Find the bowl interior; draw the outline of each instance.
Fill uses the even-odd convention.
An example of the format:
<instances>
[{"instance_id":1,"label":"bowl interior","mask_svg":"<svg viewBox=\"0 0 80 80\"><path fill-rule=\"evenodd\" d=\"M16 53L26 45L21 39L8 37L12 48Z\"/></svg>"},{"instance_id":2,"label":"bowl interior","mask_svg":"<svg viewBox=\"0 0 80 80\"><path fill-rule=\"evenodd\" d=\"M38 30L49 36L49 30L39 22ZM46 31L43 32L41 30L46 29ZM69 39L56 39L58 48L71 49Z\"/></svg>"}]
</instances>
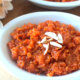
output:
<instances>
[{"instance_id":1,"label":"bowl interior","mask_svg":"<svg viewBox=\"0 0 80 80\"><path fill-rule=\"evenodd\" d=\"M31 74L34 78L36 76L34 75L18 68L12 59L11 59L9 50L8 49L7 44L10 40L11 38L10 37L10 33L17 27L21 27L21 26L30 22L36 24L43 22L47 20L60 21L62 23L69 24L73 25L76 29L80 31L80 18L74 15L66 13L58 12L35 12L37 13L33 13L26 15L24 15L15 19L11 21L7 24L5 26L2 30L0 38L0 57L3 64L7 69L8 71L12 73L12 74L18 76L16 77L23 78L25 80L26 77L28 80L31 79L30 77ZM40 80L41 77L39 78L37 75L35 79L36 80L38 80L38 77L39 79ZM41 78L43 79L41 80L45 80L49 78L45 77L44 78L45 79ZM22 75L25 77L20 76L18 75ZM17 72L20 74L15 73ZM74 73L73 73L74 75L76 74ZM69 76L72 74L68 75ZM65 79L66 80L69 78ZM54 76L53 78L55 78ZM57 78L55 79L57 80ZM62 78L63 80L63 77ZM32 79L33 80L33 77ZM51 80L51 77L50 79Z\"/></svg>"}]
</instances>

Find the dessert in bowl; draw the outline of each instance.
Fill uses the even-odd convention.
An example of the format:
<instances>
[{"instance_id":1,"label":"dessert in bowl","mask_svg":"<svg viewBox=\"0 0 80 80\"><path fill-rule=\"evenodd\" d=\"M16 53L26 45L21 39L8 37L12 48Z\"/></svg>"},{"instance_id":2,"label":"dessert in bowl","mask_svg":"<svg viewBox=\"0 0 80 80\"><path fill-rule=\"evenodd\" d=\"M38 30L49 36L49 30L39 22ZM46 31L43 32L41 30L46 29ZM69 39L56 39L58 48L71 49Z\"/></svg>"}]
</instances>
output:
<instances>
[{"instance_id":1,"label":"dessert in bowl","mask_svg":"<svg viewBox=\"0 0 80 80\"><path fill-rule=\"evenodd\" d=\"M1 31L0 40L1 45L0 46L0 55L1 61L4 67L12 74L17 77L21 79L28 80L28 79L37 80L41 79L42 80L50 80L54 79L59 80L65 79L66 80L71 79L69 80L74 80L78 79L79 80L79 72L80 74L79 67L79 44L80 40L79 42L80 31L79 33L80 27L79 29L80 18L77 16L71 14L60 12L37 12L35 13L27 14L14 19L7 24L5 26ZM48 76L50 76L52 77L48 77ZM35 74L32 73L37 73ZM8 43L8 47L7 45ZM18 68L17 66L18 64ZM46 74L47 76L45 76ZM72 25L69 25L70 24ZM76 29L78 30L75 30ZM37 74L39 75L36 75Z\"/></svg>"}]
</instances>

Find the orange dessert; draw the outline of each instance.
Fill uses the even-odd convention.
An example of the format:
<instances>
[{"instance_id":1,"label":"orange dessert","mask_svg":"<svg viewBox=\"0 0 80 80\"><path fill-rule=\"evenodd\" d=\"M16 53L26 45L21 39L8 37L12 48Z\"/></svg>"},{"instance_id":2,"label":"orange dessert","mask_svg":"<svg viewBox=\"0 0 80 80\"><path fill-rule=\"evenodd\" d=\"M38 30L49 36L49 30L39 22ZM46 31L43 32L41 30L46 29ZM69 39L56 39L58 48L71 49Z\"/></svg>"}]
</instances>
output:
<instances>
[{"instance_id":1,"label":"orange dessert","mask_svg":"<svg viewBox=\"0 0 80 80\"><path fill-rule=\"evenodd\" d=\"M64 75L75 71L80 69L80 32L75 29L72 25L68 25L63 23L61 23L58 21L50 21L50 20L41 23L37 25L38 24L33 24L29 23L20 27L16 28L11 34L11 38L12 38L8 43L8 47L10 51L10 53L9 53L14 61L15 61L18 67L32 73L44 75L51 76Z\"/></svg>"}]
</instances>

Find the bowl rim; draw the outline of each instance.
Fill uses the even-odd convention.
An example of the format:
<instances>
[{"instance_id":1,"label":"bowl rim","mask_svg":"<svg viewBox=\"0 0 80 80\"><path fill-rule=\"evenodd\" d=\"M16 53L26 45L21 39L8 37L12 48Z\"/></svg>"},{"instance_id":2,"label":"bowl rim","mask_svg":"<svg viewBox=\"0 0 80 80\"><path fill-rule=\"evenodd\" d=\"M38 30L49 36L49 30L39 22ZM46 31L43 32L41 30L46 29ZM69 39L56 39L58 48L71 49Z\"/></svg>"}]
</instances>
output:
<instances>
[{"instance_id":1,"label":"bowl rim","mask_svg":"<svg viewBox=\"0 0 80 80\"><path fill-rule=\"evenodd\" d=\"M27 0L34 3L35 3L44 5L54 7L54 6L57 7L69 7L80 6L80 0L71 2L52 2L41 0L40 1L36 0Z\"/></svg>"},{"instance_id":2,"label":"bowl rim","mask_svg":"<svg viewBox=\"0 0 80 80\"><path fill-rule=\"evenodd\" d=\"M9 63L5 58L3 54L2 55L1 44L0 46L0 56L1 64L5 69L6 70L11 74L17 78L22 79L24 79L21 77L24 76L25 77L33 76L32 77L32 80L35 78L35 80L39 80L37 79L41 80L39 79L44 80L54 80L52 79L56 80L58 80L56 79L61 80L65 78L69 78L77 76L80 76L77 74L80 74L80 71L79 70L75 72L65 75L60 76L56 77L58 76L50 77L38 75L33 74L25 71L18 68L17 69L16 67L17 71L13 70L14 68L14 66L10 64ZM0 44L2 40L1 39L1 38L5 31L9 29L11 26L9 25L14 24L17 22L15 21L24 20L27 16L28 18L34 16L35 15L39 16L37 15L50 14L48 13L54 14L58 14L56 13L61 14L63 14L72 16L80 20L80 17L73 14L63 12L53 11L45 11L41 12L35 12L23 15L16 18L8 22L4 27L1 32L0 37ZM22 75L22 76L19 76L16 72L17 72L21 75ZM24 73L26 75L23 75ZM29 78L30 80L31 77ZM8 26L8 27L7 28L7 26ZM9 64L9 65L8 66L8 64ZM5 68L5 66L6 66L6 67ZM13 68L13 69L12 70L12 68ZM61 78L62 79L60 79L60 78Z\"/></svg>"}]
</instances>

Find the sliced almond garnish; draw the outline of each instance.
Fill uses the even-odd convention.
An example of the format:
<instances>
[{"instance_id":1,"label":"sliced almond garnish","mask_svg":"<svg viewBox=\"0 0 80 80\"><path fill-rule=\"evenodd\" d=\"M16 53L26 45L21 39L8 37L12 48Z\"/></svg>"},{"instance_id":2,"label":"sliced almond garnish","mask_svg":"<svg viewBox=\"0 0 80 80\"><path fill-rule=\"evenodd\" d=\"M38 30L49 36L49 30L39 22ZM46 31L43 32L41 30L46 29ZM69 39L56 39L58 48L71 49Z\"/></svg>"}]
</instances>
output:
<instances>
[{"instance_id":1,"label":"sliced almond garnish","mask_svg":"<svg viewBox=\"0 0 80 80\"><path fill-rule=\"evenodd\" d=\"M44 37L41 41L37 42L40 44L40 43L44 43L46 41L46 37Z\"/></svg>"},{"instance_id":2,"label":"sliced almond garnish","mask_svg":"<svg viewBox=\"0 0 80 80\"><path fill-rule=\"evenodd\" d=\"M54 39L52 38L51 38L46 41L52 41Z\"/></svg>"},{"instance_id":3,"label":"sliced almond garnish","mask_svg":"<svg viewBox=\"0 0 80 80\"><path fill-rule=\"evenodd\" d=\"M44 49L45 47L44 56L48 51L49 47L49 43L47 44L43 44Z\"/></svg>"},{"instance_id":4,"label":"sliced almond garnish","mask_svg":"<svg viewBox=\"0 0 80 80\"><path fill-rule=\"evenodd\" d=\"M43 45L44 49L45 47L44 55L48 52L49 46L49 44L55 47L62 48L62 45L60 45L63 43L63 39L61 34L59 32L58 35L52 32L46 32L45 35L46 35L42 40L37 43L41 44L39 43L46 43L44 44ZM51 41L55 39L57 42L58 40L58 43L53 41ZM60 42L61 44L59 44Z\"/></svg>"},{"instance_id":5,"label":"sliced almond garnish","mask_svg":"<svg viewBox=\"0 0 80 80\"><path fill-rule=\"evenodd\" d=\"M63 39L61 34L59 32L58 37L58 41L59 43L63 43Z\"/></svg>"},{"instance_id":6,"label":"sliced almond garnish","mask_svg":"<svg viewBox=\"0 0 80 80\"><path fill-rule=\"evenodd\" d=\"M58 40L58 38L56 34L52 32L47 32L44 34L56 40Z\"/></svg>"},{"instance_id":7,"label":"sliced almond garnish","mask_svg":"<svg viewBox=\"0 0 80 80\"><path fill-rule=\"evenodd\" d=\"M50 42L51 45L57 47L62 48L62 45L59 44L55 42Z\"/></svg>"}]
</instances>

